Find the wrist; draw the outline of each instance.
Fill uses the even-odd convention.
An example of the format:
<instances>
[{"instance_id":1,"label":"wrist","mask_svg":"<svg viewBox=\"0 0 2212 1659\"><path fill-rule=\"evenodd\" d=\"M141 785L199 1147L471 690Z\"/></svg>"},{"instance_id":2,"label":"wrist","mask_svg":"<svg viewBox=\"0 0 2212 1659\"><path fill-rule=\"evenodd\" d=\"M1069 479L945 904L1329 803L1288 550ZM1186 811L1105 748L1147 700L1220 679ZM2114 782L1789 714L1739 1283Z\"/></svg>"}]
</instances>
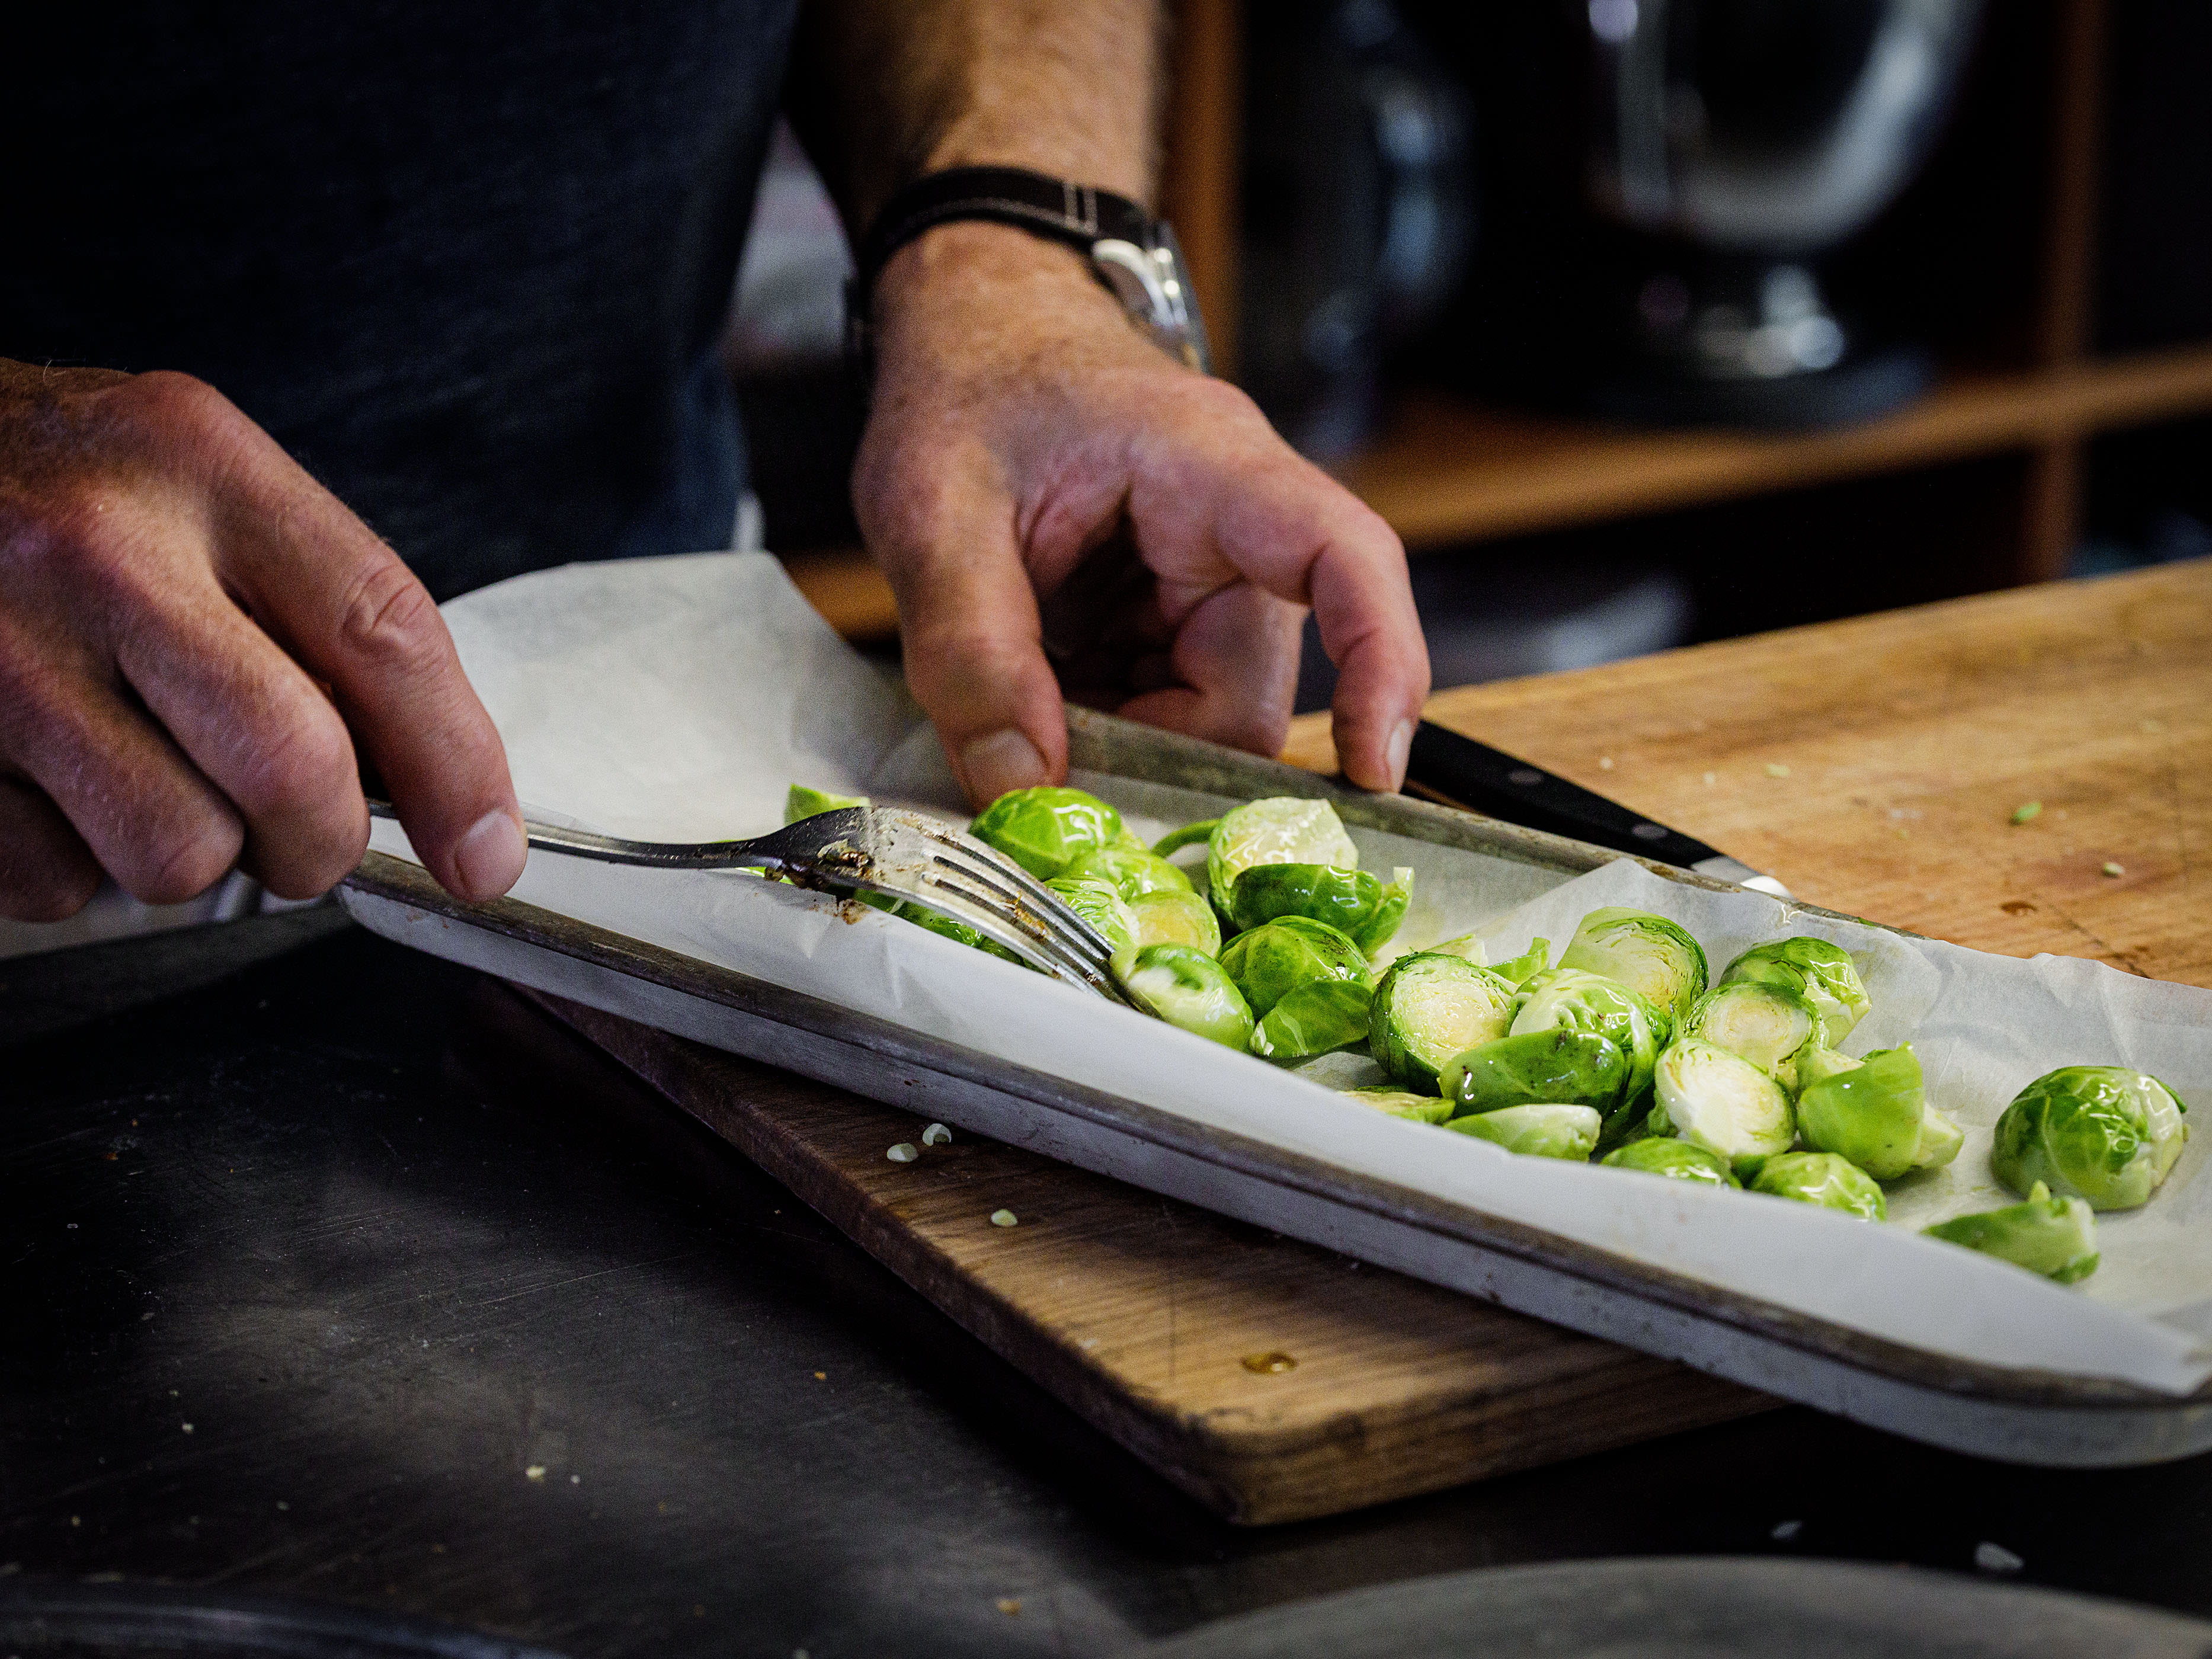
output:
<instances>
[{"instance_id":1,"label":"wrist","mask_svg":"<svg viewBox=\"0 0 2212 1659\"><path fill-rule=\"evenodd\" d=\"M932 228L899 249L884 266L874 288L871 319L878 376L908 361L940 374L949 363L1034 352L1040 334L1065 341L1097 336L1109 350L1151 351L1080 252L1016 228L979 221L953 221Z\"/></svg>"}]
</instances>

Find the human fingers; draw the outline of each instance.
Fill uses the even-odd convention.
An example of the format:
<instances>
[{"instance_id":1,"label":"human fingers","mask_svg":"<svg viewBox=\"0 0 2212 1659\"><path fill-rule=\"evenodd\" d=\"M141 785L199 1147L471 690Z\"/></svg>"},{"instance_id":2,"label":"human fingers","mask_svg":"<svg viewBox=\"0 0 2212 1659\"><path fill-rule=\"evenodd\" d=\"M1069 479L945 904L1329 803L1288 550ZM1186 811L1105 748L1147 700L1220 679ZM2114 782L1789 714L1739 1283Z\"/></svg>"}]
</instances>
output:
<instances>
[{"instance_id":1,"label":"human fingers","mask_svg":"<svg viewBox=\"0 0 2212 1659\"><path fill-rule=\"evenodd\" d=\"M908 686L934 723L960 785L979 808L1007 791L1050 782L1066 775L1066 716L1060 686L1043 651L1036 601L1016 539L1013 502L978 455L933 454L905 461L871 456L865 448L855 481L855 501L869 544L890 581L896 598Z\"/></svg>"},{"instance_id":2,"label":"human fingers","mask_svg":"<svg viewBox=\"0 0 2212 1659\"><path fill-rule=\"evenodd\" d=\"M1167 659L1173 683L1133 697L1117 711L1128 717L1273 757L1281 752L1295 697L1304 609L1246 583L1237 582L1206 599L1184 618Z\"/></svg>"},{"instance_id":3,"label":"human fingers","mask_svg":"<svg viewBox=\"0 0 2212 1659\"><path fill-rule=\"evenodd\" d=\"M17 779L0 777L0 917L21 922L46 923L64 920L80 911L98 889L101 871L88 846L43 792Z\"/></svg>"}]
</instances>

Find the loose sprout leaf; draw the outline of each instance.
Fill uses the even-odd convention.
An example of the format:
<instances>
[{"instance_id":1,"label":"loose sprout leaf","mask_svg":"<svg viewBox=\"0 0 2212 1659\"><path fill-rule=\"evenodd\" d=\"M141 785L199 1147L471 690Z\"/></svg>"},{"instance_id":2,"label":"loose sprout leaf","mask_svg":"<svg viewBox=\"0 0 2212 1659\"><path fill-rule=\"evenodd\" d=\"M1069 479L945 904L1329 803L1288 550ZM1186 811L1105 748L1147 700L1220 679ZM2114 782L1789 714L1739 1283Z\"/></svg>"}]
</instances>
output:
<instances>
[{"instance_id":1,"label":"loose sprout leaf","mask_svg":"<svg viewBox=\"0 0 2212 1659\"><path fill-rule=\"evenodd\" d=\"M2017 1193L2026 1193L2039 1181L2062 1195L2081 1197L2097 1210L2134 1208L2148 1201L2180 1154L2186 1134L2180 1102L2165 1085L2146 1074L2118 1065L2060 1067L2028 1084L2006 1109L1997 1123L1990 1164L1999 1180Z\"/></svg>"},{"instance_id":2,"label":"loose sprout leaf","mask_svg":"<svg viewBox=\"0 0 2212 1659\"><path fill-rule=\"evenodd\" d=\"M1494 969L1500 976L1516 988L1524 986L1532 979L1550 969L1550 940L1538 937L1533 940L1528 951L1518 957L1496 965Z\"/></svg>"},{"instance_id":3,"label":"loose sprout leaf","mask_svg":"<svg viewBox=\"0 0 2212 1659\"><path fill-rule=\"evenodd\" d=\"M1876 1182L1849 1160L1835 1154L1818 1152L1785 1152L1766 1158L1750 1185L1753 1191L1844 1212L1865 1219L1880 1221L1887 1217L1886 1197Z\"/></svg>"},{"instance_id":4,"label":"loose sprout leaf","mask_svg":"<svg viewBox=\"0 0 2212 1659\"><path fill-rule=\"evenodd\" d=\"M1456 1055L1507 1032L1518 1000L1511 987L1492 971L1456 956L1416 952L1401 958L1387 971L1376 990L1371 1019L1370 1053L1386 1073L1402 1087L1424 1092L1437 1090L1439 1072Z\"/></svg>"},{"instance_id":5,"label":"loose sprout leaf","mask_svg":"<svg viewBox=\"0 0 2212 1659\"><path fill-rule=\"evenodd\" d=\"M970 823L969 832L1012 859L1042 881L1063 875L1073 862L1091 850L1117 844L1125 831L1119 812L1112 805L1082 790L1061 787L1042 786L1002 794Z\"/></svg>"},{"instance_id":6,"label":"loose sprout leaf","mask_svg":"<svg viewBox=\"0 0 2212 1659\"><path fill-rule=\"evenodd\" d=\"M1560 958L1560 967L1591 971L1626 985L1678 1021L1705 992L1709 973L1705 952L1686 930L1664 917L1626 907L1607 907L1584 915Z\"/></svg>"},{"instance_id":7,"label":"loose sprout leaf","mask_svg":"<svg viewBox=\"0 0 2212 1659\"><path fill-rule=\"evenodd\" d=\"M1929 1103L1924 1109L1917 1149L1913 1160L1914 1169L1940 1168L1953 1162L1964 1145L1964 1132L1952 1119Z\"/></svg>"},{"instance_id":8,"label":"loose sprout leaf","mask_svg":"<svg viewBox=\"0 0 2212 1659\"><path fill-rule=\"evenodd\" d=\"M1600 1114L1588 1106L1539 1103L1452 1119L1445 1127L1454 1131L1493 1142L1516 1154L1587 1162L1595 1146L1601 1126Z\"/></svg>"},{"instance_id":9,"label":"loose sprout leaf","mask_svg":"<svg viewBox=\"0 0 2212 1659\"><path fill-rule=\"evenodd\" d=\"M1184 847L1208 841L1220 820L1214 818L1191 823L1171 831L1154 843L1151 850L1163 860Z\"/></svg>"},{"instance_id":10,"label":"loose sprout leaf","mask_svg":"<svg viewBox=\"0 0 2212 1659\"><path fill-rule=\"evenodd\" d=\"M2037 1181L2022 1203L1950 1218L1922 1230L1929 1237L1995 1255L2063 1283L2076 1282L2094 1272L2100 1260L2096 1241L2094 1217L2090 1206L2079 1197L2054 1197L2044 1183Z\"/></svg>"},{"instance_id":11,"label":"loose sprout leaf","mask_svg":"<svg viewBox=\"0 0 2212 1659\"><path fill-rule=\"evenodd\" d=\"M1480 967L1487 963L1486 947L1478 933L1470 933L1425 947L1423 953L1458 957Z\"/></svg>"},{"instance_id":12,"label":"loose sprout leaf","mask_svg":"<svg viewBox=\"0 0 2212 1659\"><path fill-rule=\"evenodd\" d=\"M782 823L788 825L825 812L852 807L866 807L872 804L868 797L859 795L842 795L793 782L788 787L783 813Z\"/></svg>"},{"instance_id":13,"label":"loose sprout leaf","mask_svg":"<svg viewBox=\"0 0 2212 1659\"><path fill-rule=\"evenodd\" d=\"M1451 1103L1440 1098L1386 1087L1366 1087L1340 1091L1342 1098L1387 1115L1429 1124L1443 1124L1452 1110Z\"/></svg>"}]
</instances>

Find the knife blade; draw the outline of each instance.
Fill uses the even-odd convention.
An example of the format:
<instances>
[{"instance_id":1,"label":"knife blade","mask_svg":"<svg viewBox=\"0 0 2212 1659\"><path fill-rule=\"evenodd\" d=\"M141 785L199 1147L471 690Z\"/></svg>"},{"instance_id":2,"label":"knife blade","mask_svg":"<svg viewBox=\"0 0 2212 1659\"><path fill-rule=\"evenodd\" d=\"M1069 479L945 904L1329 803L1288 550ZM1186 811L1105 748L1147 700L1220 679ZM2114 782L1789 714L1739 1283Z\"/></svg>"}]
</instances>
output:
<instances>
[{"instance_id":1,"label":"knife blade","mask_svg":"<svg viewBox=\"0 0 2212 1659\"><path fill-rule=\"evenodd\" d=\"M1644 817L1620 805L1516 757L1424 720L1419 723L1410 745L1406 787L1408 792L1447 805L1472 810L1504 821L1626 852L1784 898L1793 896L1781 882L1679 830Z\"/></svg>"}]
</instances>

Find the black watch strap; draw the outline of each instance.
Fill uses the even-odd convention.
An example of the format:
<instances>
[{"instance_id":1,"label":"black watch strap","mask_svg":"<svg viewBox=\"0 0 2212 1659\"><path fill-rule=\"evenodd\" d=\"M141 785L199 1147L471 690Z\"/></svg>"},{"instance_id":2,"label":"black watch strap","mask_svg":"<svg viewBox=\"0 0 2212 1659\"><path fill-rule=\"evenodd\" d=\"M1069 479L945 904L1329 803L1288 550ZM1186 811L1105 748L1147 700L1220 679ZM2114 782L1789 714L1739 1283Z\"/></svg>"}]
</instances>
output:
<instances>
[{"instance_id":1,"label":"black watch strap","mask_svg":"<svg viewBox=\"0 0 2212 1659\"><path fill-rule=\"evenodd\" d=\"M1091 186L1012 167L976 167L950 169L923 177L898 191L877 216L856 249L856 271L848 298L848 332L864 369L868 357L867 327L874 290L883 268L901 248L937 225L963 220L1001 223L1062 243L1085 255L1095 274L1116 296L1133 321L1164 350L1202 373L1211 370L1205 331L1171 229L1133 200Z\"/></svg>"}]
</instances>

